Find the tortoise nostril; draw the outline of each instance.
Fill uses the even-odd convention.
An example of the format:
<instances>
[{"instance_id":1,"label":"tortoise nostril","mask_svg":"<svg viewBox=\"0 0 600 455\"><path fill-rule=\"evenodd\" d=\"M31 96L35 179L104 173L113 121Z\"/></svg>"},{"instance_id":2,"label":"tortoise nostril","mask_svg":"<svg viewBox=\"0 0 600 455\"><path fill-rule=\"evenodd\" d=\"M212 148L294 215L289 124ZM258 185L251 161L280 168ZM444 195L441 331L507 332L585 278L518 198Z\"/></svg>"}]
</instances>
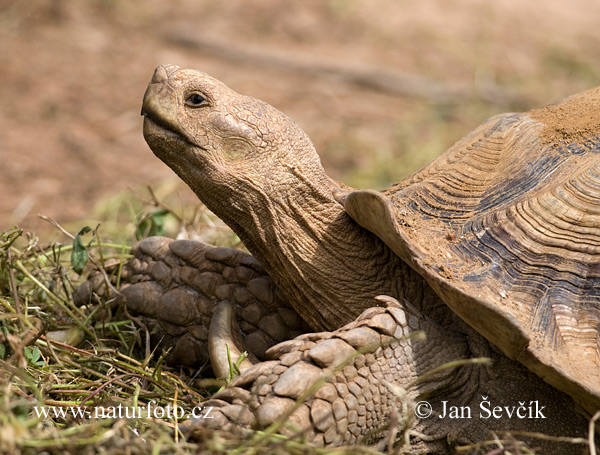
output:
<instances>
[{"instance_id":1,"label":"tortoise nostril","mask_svg":"<svg viewBox=\"0 0 600 455\"><path fill-rule=\"evenodd\" d=\"M153 75L152 79L152 83L163 83L168 81L170 75L181 68L175 65L165 64L167 65L161 65L157 67Z\"/></svg>"}]
</instances>

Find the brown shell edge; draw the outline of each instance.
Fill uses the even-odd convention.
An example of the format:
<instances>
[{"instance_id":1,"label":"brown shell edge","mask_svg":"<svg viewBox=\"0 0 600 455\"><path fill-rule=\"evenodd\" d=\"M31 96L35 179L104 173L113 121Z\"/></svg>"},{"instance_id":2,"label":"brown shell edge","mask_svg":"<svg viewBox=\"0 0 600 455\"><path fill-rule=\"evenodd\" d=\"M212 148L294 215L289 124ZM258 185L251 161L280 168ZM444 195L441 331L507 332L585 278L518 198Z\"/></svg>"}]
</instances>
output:
<instances>
[{"instance_id":1,"label":"brown shell edge","mask_svg":"<svg viewBox=\"0 0 600 455\"><path fill-rule=\"evenodd\" d=\"M417 242L411 242L405 226L397 216L390 200L381 193L371 190L357 190L343 198L343 204L347 212L358 224L376 234L397 254L415 270L421 274L449 307L466 322L499 348L507 356L522 363L548 383L570 395L591 414L600 408L600 395L585 384L578 381L562 370L553 360L530 343L530 338L527 332L513 315L484 300L466 292L457 286L455 282L443 276L431 266L428 254L421 250Z\"/></svg>"}]
</instances>

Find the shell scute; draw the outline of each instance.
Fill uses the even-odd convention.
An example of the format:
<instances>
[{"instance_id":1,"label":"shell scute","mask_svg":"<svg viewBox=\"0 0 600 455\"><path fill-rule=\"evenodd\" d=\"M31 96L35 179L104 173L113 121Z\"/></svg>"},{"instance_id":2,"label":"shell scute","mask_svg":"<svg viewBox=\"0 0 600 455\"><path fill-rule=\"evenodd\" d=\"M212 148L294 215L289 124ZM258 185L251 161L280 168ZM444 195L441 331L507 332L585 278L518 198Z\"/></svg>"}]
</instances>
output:
<instances>
[{"instance_id":1,"label":"shell scute","mask_svg":"<svg viewBox=\"0 0 600 455\"><path fill-rule=\"evenodd\" d=\"M386 205L387 221L361 220L360 209L346 209L359 223L376 233L400 256L421 273L451 308L510 357L520 360L550 383L589 405L591 410L600 406L600 229L600 92L600 88L569 98L563 103L522 114L507 114L493 117L420 172L385 191L383 198L365 197L363 203ZM359 207L361 195L357 194L352 204Z\"/></svg>"}]
</instances>

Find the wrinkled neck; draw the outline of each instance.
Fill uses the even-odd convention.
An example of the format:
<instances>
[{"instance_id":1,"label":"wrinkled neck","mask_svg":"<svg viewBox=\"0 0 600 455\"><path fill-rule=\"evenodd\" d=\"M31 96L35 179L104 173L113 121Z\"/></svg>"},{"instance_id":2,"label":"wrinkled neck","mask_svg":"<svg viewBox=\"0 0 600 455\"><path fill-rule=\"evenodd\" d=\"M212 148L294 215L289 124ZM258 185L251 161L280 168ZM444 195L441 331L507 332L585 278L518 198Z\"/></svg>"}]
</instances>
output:
<instances>
[{"instance_id":1,"label":"wrinkled neck","mask_svg":"<svg viewBox=\"0 0 600 455\"><path fill-rule=\"evenodd\" d=\"M262 262L264 267L295 308L315 330L330 330L341 326L353 320L365 309L376 305L375 296L383 294L403 298L400 280L393 277L406 268L397 256L379 239L371 233L363 229L348 216L341 204L334 199L331 181L325 174L307 177L299 166L290 170L295 180L284 185L274 184L266 192L256 191L246 196L254 199L249 206L254 208L244 214L240 209L233 217L231 211L220 215L238 234L250 252Z\"/></svg>"}]
</instances>

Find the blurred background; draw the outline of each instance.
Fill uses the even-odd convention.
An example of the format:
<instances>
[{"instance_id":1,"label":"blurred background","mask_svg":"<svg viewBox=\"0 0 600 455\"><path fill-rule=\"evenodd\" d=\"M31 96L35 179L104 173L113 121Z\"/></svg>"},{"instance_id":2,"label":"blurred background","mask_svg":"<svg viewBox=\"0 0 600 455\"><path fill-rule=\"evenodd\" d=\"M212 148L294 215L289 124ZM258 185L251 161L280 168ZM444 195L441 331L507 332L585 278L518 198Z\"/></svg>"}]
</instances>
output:
<instances>
[{"instance_id":1,"label":"blurred background","mask_svg":"<svg viewBox=\"0 0 600 455\"><path fill-rule=\"evenodd\" d=\"M235 90L269 102L297 121L310 135L329 175L354 187L381 189L419 169L487 118L498 113L539 107L581 90L600 85L600 2L596 0L321 0L232 0L220 2L205 0L11 0L0 0L0 230L18 224L29 230L43 231L51 227L36 216L40 212L63 224L106 217L110 207L143 193L150 184L160 198L175 194L182 205L196 199L150 151L142 138L141 99L156 64L168 63L201 70L219 78Z\"/></svg>"}]
</instances>

